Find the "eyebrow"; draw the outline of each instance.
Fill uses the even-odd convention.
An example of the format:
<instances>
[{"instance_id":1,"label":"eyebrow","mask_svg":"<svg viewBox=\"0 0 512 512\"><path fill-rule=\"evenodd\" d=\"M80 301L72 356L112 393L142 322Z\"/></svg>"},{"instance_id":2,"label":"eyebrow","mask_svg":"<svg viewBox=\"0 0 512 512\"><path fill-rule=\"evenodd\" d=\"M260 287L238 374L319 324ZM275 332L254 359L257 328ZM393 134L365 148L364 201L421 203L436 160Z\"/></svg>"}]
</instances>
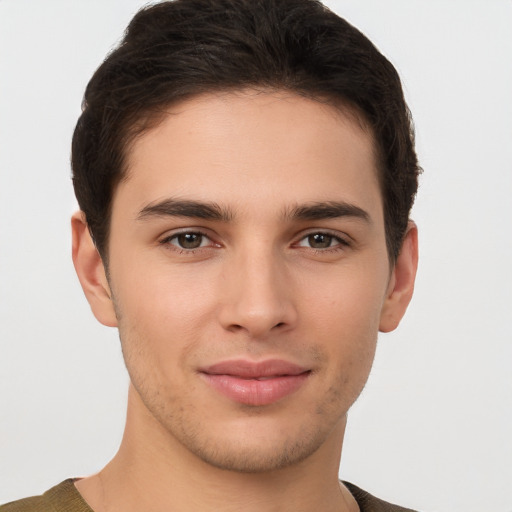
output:
<instances>
[{"instance_id":1,"label":"eyebrow","mask_svg":"<svg viewBox=\"0 0 512 512\"><path fill-rule=\"evenodd\" d=\"M169 198L162 201L151 203L144 207L139 213L137 217L138 220L143 220L150 217L161 217L174 216L195 218L207 220L229 222L234 218L232 212L228 209L223 208L216 203L212 202L202 202L190 200L180 200Z\"/></svg>"},{"instance_id":2,"label":"eyebrow","mask_svg":"<svg viewBox=\"0 0 512 512\"><path fill-rule=\"evenodd\" d=\"M138 220L144 220L151 217L187 217L213 221L228 222L234 220L234 213L228 208L224 208L214 202L204 202L192 200L180 200L168 198L161 201L149 204L140 210L137 217ZM299 205L285 210L283 216L286 220L317 220L350 217L358 219L371 223L371 219L368 213L358 206L342 201L328 201Z\"/></svg>"},{"instance_id":3,"label":"eyebrow","mask_svg":"<svg viewBox=\"0 0 512 512\"><path fill-rule=\"evenodd\" d=\"M301 220L316 220L331 219L343 217L350 217L362 220L371 224L371 217L365 210L355 205L342 201L328 201L326 202L317 202L303 205L299 205L285 212L285 218Z\"/></svg>"}]
</instances>

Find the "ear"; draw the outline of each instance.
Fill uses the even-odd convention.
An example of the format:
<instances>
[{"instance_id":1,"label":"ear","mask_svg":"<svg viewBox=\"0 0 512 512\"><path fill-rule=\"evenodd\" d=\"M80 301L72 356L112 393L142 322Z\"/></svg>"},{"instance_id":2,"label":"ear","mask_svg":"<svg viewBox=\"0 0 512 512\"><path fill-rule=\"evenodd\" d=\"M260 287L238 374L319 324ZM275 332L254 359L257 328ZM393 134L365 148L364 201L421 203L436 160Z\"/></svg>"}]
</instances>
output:
<instances>
[{"instance_id":1,"label":"ear","mask_svg":"<svg viewBox=\"0 0 512 512\"><path fill-rule=\"evenodd\" d=\"M110 288L107 278L103 262L89 232L84 212L80 211L74 214L71 219L72 235L72 255L74 266L83 290L92 310L93 313L99 322L107 326L116 327L117 321Z\"/></svg>"},{"instance_id":2,"label":"ear","mask_svg":"<svg viewBox=\"0 0 512 512\"><path fill-rule=\"evenodd\" d=\"M382 307L379 329L382 332L389 332L396 329L404 314L413 295L416 273L418 262L418 231L414 222L409 221L404 240L399 254L391 275L386 298Z\"/></svg>"}]
</instances>

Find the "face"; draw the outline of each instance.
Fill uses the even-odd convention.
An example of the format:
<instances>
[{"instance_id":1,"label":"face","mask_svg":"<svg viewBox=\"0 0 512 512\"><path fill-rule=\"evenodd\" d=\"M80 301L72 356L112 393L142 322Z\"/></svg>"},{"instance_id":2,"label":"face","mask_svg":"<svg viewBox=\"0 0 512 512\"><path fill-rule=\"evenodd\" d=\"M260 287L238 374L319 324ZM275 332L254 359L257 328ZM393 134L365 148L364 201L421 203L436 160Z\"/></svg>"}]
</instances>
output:
<instances>
[{"instance_id":1,"label":"face","mask_svg":"<svg viewBox=\"0 0 512 512\"><path fill-rule=\"evenodd\" d=\"M247 91L197 97L172 108L163 122L136 141L128 156L128 178L117 187L113 201L109 250L109 285L126 363L138 399L135 414L164 431L170 442L177 442L195 456L215 466L240 471L264 471L282 467L307 458L342 432L346 414L365 384L372 363L379 326L393 277L387 256L382 205L371 137L354 119L331 107L288 93Z\"/></svg>"}]
</instances>

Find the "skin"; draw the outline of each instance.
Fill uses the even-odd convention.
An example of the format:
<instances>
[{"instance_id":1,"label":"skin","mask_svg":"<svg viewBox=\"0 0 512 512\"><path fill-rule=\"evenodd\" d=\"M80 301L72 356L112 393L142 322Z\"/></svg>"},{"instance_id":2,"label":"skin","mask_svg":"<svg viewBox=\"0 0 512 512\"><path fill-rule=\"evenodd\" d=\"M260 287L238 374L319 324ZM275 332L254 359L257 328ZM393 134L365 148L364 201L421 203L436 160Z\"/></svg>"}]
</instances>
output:
<instances>
[{"instance_id":1,"label":"skin","mask_svg":"<svg viewBox=\"0 0 512 512\"><path fill-rule=\"evenodd\" d=\"M131 382L125 434L118 455L99 473L75 484L94 510L168 510L171 502L176 510L327 510L358 510L354 500L337 478L347 412L365 385L373 361L378 331L391 331L398 325L412 296L417 260L417 229L411 222L398 261L391 265L387 256L382 203L371 135L352 114L284 91L247 91L200 96L172 107L163 122L136 140L128 156L128 176L115 190L112 212L108 274L90 238L82 213L73 216L73 257L77 273L96 318L105 325L118 327ZM201 373L203 367L234 358L252 361L282 359L308 369L307 378L297 390L274 403L248 406L230 399L212 388ZM189 205L176 216L176 201L215 204L224 214L215 218L201 218Z\"/></svg>"}]
</instances>

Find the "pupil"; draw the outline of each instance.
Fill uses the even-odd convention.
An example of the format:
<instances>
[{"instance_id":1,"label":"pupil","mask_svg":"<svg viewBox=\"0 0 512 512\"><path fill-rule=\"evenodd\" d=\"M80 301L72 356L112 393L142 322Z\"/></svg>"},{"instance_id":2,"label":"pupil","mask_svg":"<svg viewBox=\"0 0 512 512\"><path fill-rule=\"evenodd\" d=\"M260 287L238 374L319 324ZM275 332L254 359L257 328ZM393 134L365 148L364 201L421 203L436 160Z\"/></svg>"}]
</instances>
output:
<instances>
[{"instance_id":1,"label":"pupil","mask_svg":"<svg viewBox=\"0 0 512 512\"><path fill-rule=\"evenodd\" d=\"M332 240L332 236L323 234L313 234L315 235L311 235L307 238L309 243L312 248L326 248L330 247Z\"/></svg>"},{"instance_id":2,"label":"pupil","mask_svg":"<svg viewBox=\"0 0 512 512\"><path fill-rule=\"evenodd\" d=\"M192 249L200 247L202 240L202 235L194 233L185 233L178 236L178 241L180 246L187 249Z\"/></svg>"}]
</instances>

